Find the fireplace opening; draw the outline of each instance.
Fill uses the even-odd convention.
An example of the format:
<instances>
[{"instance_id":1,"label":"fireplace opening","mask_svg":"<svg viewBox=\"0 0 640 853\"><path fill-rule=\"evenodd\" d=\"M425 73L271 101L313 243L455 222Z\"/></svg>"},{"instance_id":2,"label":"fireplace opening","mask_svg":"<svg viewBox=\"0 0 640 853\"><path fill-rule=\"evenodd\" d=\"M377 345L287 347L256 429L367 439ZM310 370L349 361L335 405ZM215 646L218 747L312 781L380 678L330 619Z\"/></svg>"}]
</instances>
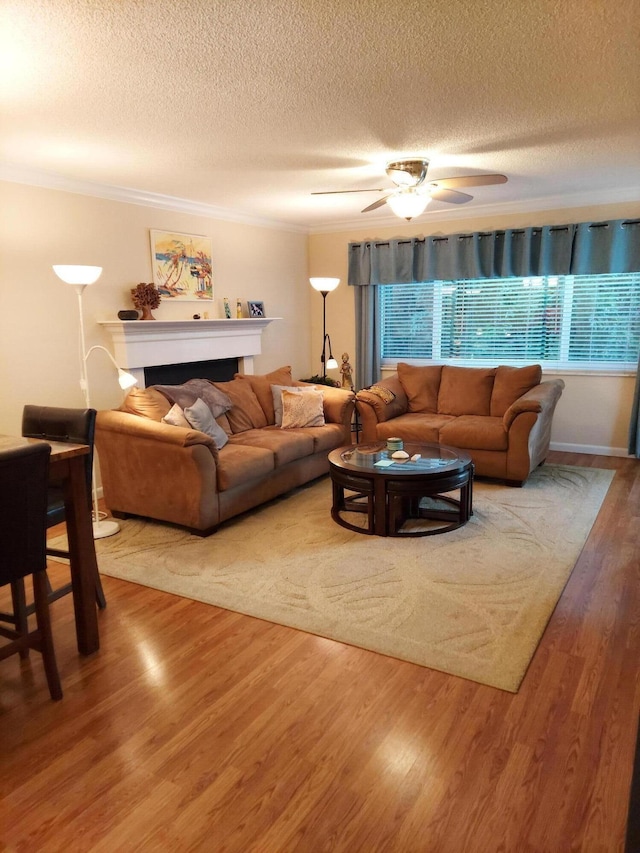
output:
<instances>
[{"instance_id":1,"label":"fireplace opening","mask_svg":"<svg viewBox=\"0 0 640 853\"><path fill-rule=\"evenodd\" d=\"M238 358L232 358L220 359L164 365L155 365L144 368L145 387L158 384L171 385L179 385L195 378L202 378L217 381L230 381L238 371Z\"/></svg>"}]
</instances>

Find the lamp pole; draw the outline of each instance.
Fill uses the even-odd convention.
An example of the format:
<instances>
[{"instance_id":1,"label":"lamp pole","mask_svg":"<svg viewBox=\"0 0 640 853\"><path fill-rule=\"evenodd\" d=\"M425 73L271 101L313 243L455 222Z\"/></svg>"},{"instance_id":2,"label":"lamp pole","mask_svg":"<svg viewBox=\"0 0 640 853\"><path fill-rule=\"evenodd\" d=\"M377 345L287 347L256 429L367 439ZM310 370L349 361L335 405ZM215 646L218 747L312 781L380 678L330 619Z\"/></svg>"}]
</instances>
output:
<instances>
[{"instance_id":1,"label":"lamp pole","mask_svg":"<svg viewBox=\"0 0 640 853\"><path fill-rule=\"evenodd\" d=\"M323 344L321 357L321 361L323 372L323 379L326 379L326 298L329 291L325 290L320 291L323 298Z\"/></svg>"}]
</instances>

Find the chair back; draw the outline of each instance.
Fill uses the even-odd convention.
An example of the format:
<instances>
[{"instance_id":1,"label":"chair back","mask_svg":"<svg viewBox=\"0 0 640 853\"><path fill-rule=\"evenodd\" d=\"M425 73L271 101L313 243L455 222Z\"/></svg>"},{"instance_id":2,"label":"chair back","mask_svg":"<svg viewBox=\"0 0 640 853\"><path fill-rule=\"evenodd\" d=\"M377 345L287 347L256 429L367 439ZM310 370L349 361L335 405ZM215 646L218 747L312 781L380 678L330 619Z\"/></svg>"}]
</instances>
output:
<instances>
[{"instance_id":1,"label":"chair back","mask_svg":"<svg viewBox=\"0 0 640 853\"><path fill-rule=\"evenodd\" d=\"M87 492L90 499L92 486L92 473L96 416L97 412L94 408L80 409L31 405L25 405L23 410L22 431L22 436L66 443L87 444L90 448L90 453L84 457L87 488Z\"/></svg>"},{"instance_id":2,"label":"chair back","mask_svg":"<svg viewBox=\"0 0 640 853\"><path fill-rule=\"evenodd\" d=\"M46 523L50 446L43 443L0 451L0 586L35 572L46 570Z\"/></svg>"}]
</instances>

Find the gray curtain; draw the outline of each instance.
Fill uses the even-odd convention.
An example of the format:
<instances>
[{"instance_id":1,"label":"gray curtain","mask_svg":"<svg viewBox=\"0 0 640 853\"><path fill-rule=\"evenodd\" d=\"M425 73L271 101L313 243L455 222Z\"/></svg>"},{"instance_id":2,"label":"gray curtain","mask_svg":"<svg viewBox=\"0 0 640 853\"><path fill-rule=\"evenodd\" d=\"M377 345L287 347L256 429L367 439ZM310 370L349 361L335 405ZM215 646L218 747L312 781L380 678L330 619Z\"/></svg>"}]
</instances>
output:
<instances>
[{"instance_id":1,"label":"gray curtain","mask_svg":"<svg viewBox=\"0 0 640 853\"><path fill-rule=\"evenodd\" d=\"M632 406L631 417L629 429L629 434L628 453L640 458L640 356L636 378L635 391Z\"/></svg>"},{"instance_id":2,"label":"gray curtain","mask_svg":"<svg viewBox=\"0 0 640 853\"><path fill-rule=\"evenodd\" d=\"M377 381L380 374L380 334L377 289L379 285L486 278L522 277L533 275L581 275L631 272L640 271L640 220L614 220L605 222L593 222L444 236L353 243L349 245L348 268L348 284L356 288L356 326L357 356L356 377L358 389ZM637 456L640 449L640 367L639 363L629 436L629 452Z\"/></svg>"},{"instance_id":3,"label":"gray curtain","mask_svg":"<svg viewBox=\"0 0 640 853\"><path fill-rule=\"evenodd\" d=\"M533 275L550 275L620 273L640 270L640 220L617 220L606 222L589 222L559 226L550 226L434 237L353 243L349 245L349 285L358 286L487 278L519 277Z\"/></svg>"},{"instance_id":4,"label":"gray curtain","mask_svg":"<svg viewBox=\"0 0 640 853\"><path fill-rule=\"evenodd\" d=\"M356 327L356 391L371 385L380 379L381 361L380 357L381 347L379 312L378 304L379 296L379 291L377 287L360 287L355 289Z\"/></svg>"}]
</instances>

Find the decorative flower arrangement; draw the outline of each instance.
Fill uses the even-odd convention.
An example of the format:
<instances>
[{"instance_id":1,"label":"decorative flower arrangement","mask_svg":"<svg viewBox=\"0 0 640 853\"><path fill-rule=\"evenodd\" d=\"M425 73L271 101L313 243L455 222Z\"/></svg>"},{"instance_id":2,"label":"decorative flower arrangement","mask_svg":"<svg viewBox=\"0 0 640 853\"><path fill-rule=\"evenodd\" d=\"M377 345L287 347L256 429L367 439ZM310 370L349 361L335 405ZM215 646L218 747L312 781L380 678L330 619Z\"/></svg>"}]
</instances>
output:
<instances>
[{"instance_id":1,"label":"decorative flower arrangement","mask_svg":"<svg viewBox=\"0 0 640 853\"><path fill-rule=\"evenodd\" d=\"M130 290L135 309L143 311L141 319L155 319L150 310L157 308L160 304L162 297L153 283L140 283Z\"/></svg>"}]
</instances>

